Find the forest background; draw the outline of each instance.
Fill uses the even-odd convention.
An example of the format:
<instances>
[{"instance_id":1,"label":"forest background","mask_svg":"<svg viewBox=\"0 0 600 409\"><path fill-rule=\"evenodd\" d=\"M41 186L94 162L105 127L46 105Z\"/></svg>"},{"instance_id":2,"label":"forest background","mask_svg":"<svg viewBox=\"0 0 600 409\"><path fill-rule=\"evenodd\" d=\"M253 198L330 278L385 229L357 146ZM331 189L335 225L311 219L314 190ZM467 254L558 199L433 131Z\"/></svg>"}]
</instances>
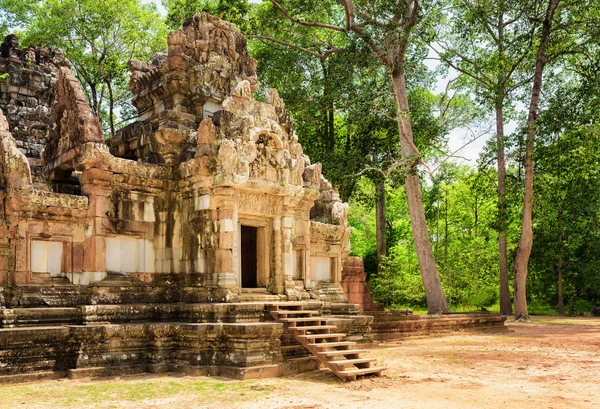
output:
<instances>
[{"instance_id":1,"label":"forest background","mask_svg":"<svg viewBox=\"0 0 600 409\"><path fill-rule=\"evenodd\" d=\"M411 175L419 178L429 241L445 297L452 311L499 310L502 271L509 308L514 295L514 265L522 233L525 184L528 162L535 171L531 228L533 239L526 277L528 309L534 313L588 313L600 300L600 11L597 2L581 0L406 0L348 1L319 0L258 1L236 0L162 0L161 4L136 0L0 0L0 35L16 32L23 46L38 44L64 49L107 136L137 116L129 101L127 61L131 58L149 61L155 52L165 52L168 32L179 28L195 11L205 11L233 22L248 36L251 55L258 60L259 100L267 87L277 88L290 112L301 143L313 162L322 162L325 174L350 204L349 223L352 229L352 254L363 258L373 295L390 308L427 309L427 300L414 241L406 187ZM410 113L398 109L394 69L380 53L392 39L403 45L402 67ZM543 84L540 77L539 107L531 114L532 85L538 72L544 32L548 40L542 56ZM414 142L409 155L404 154L399 133L408 116ZM463 151L485 141L477 160L465 160ZM348 4L352 5L358 30L338 29L349 26ZM459 134L467 135L457 151L455 137L450 149L449 136ZM535 133L535 149L527 156L528 136Z\"/></svg>"}]
</instances>

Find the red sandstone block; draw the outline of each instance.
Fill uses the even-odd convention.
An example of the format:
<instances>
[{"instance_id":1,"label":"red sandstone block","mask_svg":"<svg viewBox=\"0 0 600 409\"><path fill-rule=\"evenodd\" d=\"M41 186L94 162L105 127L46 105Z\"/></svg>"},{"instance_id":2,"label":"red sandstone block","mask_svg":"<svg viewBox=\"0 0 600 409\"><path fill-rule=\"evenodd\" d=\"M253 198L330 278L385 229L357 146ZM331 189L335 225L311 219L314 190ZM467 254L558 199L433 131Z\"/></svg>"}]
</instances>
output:
<instances>
[{"instance_id":1,"label":"red sandstone block","mask_svg":"<svg viewBox=\"0 0 600 409\"><path fill-rule=\"evenodd\" d=\"M62 266L61 271L66 272L72 272L72 253L73 255L72 247L72 243L68 242L64 242L63 245Z\"/></svg>"},{"instance_id":2,"label":"red sandstone block","mask_svg":"<svg viewBox=\"0 0 600 409\"><path fill-rule=\"evenodd\" d=\"M109 171L101 169L95 168L91 168L83 171L81 178L81 184L94 183L101 181L109 181L113 178L113 173Z\"/></svg>"},{"instance_id":3,"label":"red sandstone block","mask_svg":"<svg viewBox=\"0 0 600 409\"><path fill-rule=\"evenodd\" d=\"M82 272L84 263L84 243L72 243L72 272Z\"/></svg>"}]
</instances>

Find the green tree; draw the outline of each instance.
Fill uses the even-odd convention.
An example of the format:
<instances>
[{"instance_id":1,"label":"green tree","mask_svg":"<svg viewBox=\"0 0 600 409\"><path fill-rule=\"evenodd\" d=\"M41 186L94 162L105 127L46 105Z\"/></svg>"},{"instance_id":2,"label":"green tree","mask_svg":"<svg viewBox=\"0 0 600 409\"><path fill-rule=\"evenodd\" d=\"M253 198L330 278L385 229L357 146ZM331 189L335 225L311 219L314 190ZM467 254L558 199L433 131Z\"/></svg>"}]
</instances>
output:
<instances>
[{"instance_id":1,"label":"green tree","mask_svg":"<svg viewBox=\"0 0 600 409\"><path fill-rule=\"evenodd\" d=\"M166 22L169 28L173 30L181 28L186 19L191 17L198 12L205 12L236 24L242 32L248 32L249 28L249 14L251 6L248 0L162 0L163 5L167 11Z\"/></svg>"},{"instance_id":2,"label":"green tree","mask_svg":"<svg viewBox=\"0 0 600 409\"><path fill-rule=\"evenodd\" d=\"M16 26L23 29L24 37L22 42L26 45L33 44L41 44L62 49L75 68L76 76L84 86L84 90L89 101L94 115L102 119L110 134L114 134L118 114L117 107L128 99L128 78L126 64L129 59L148 60L154 52L166 49L166 28L154 5L144 3L139 0L41 0L33 2L22 0L0 0L0 9L9 14Z\"/></svg>"},{"instance_id":3,"label":"green tree","mask_svg":"<svg viewBox=\"0 0 600 409\"><path fill-rule=\"evenodd\" d=\"M344 17L341 23L335 16L324 16L319 20L309 20L292 15L279 1L271 0L272 4L288 19L299 27L305 27L322 30L331 34L342 33L358 39L361 47L367 50L388 72L395 103L395 119L400 137L401 154L406 163L405 181L415 246L426 293L429 312L433 314L448 311L448 307L434 259L423 209L420 183L417 169L420 162L421 154L414 142L406 82L407 51L412 44L409 40L411 32L419 20L419 13L423 11L418 0L398 1L359 1L345 0L340 2ZM332 44L325 52L335 49Z\"/></svg>"},{"instance_id":4,"label":"green tree","mask_svg":"<svg viewBox=\"0 0 600 409\"><path fill-rule=\"evenodd\" d=\"M530 260L531 277L527 284L532 293L529 299L558 306L559 315L565 315L565 304L579 311L575 306L578 302L593 303L600 300L600 280L595 272L598 271L598 221L600 217L600 185L599 136L600 132L599 117L596 107L600 98L597 85L600 79L595 69L586 66L585 62L593 64L595 59L594 53L590 52L583 61L579 58L575 70L570 70L574 61L569 61L569 70L558 79L552 80L552 97L540 117L538 131L539 138L536 150L536 186L533 212L535 221L533 231L535 239Z\"/></svg>"},{"instance_id":5,"label":"green tree","mask_svg":"<svg viewBox=\"0 0 600 409\"><path fill-rule=\"evenodd\" d=\"M322 27L305 27L290 20L275 6L267 2L254 9L253 20L256 34L250 35L253 54L259 61L259 75L264 86L278 88L292 114L302 146L312 159L323 163L328 177L340 190L342 198L347 200L353 192L357 174L365 174L378 186L375 203L378 216L377 240L378 258L386 254L385 180L402 169L399 152L398 132L393 95L388 91L391 87L389 74L356 39L337 32L332 33ZM426 47L414 47L410 55L415 57L407 65L413 77L420 79L411 84L409 97L416 108L412 114L416 125L415 143L423 153L431 149L428 145L440 143L441 128L432 116L433 96L423 90L431 84L431 76L421 61L426 54ZM342 10L333 2L289 2L289 11L317 21L326 22Z\"/></svg>"},{"instance_id":6,"label":"green tree","mask_svg":"<svg viewBox=\"0 0 600 409\"><path fill-rule=\"evenodd\" d=\"M499 263L500 310L503 315L510 315L512 312L508 281L507 218L506 189L506 172L504 130L506 112L513 93L530 80L526 65L531 65L530 49L536 24L531 22L522 11L522 4L504 0L448 0L448 5L452 11L447 18L441 18L436 30L435 40L431 44L443 62L460 73L459 84L476 95L483 109L493 111L495 116L496 132L496 144L498 212L497 216Z\"/></svg>"}]
</instances>

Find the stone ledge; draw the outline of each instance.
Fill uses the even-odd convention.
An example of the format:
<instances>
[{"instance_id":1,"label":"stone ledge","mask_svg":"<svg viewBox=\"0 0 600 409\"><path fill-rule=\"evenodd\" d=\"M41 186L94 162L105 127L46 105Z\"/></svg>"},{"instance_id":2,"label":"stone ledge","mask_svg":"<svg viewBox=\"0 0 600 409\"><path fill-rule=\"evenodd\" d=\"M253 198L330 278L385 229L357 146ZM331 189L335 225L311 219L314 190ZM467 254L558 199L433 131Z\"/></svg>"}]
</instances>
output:
<instances>
[{"instance_id":1,"label":"stone ledge","mask_svg":"<svg viewBox=\"0 0 600 409\"><path fill-rule=\"evenodd\" d=\"M280 376L285 370L272 368L283 368L283 359L280 348L283 325L279 323L254 322L248 323L156 323L55 326L0 329L0 376L15 376L7 378L7 382L31 379L66 376L72 377L107 376L128 373L172 371L171 365L193 368L214 367L237 368L233 369L219 369L223 374L230 373L235 377L270 376Z\"/></svg>"},{"instance_id":2,"label":"stone ledge","mask_svg":"<svg viewBox=\"0 0 600 409\"><path fill-rule=\"evenodd\" d=\"M371 327L371 337L377 341L383 341L396 340L408 337L421 336L440 333L448 333L458 331L489 332L504 332L508 331L504 324L506 317L499 314L491 313L458 314L438 315L408 315L403 311L397 313L393 311L385 312L367 312L375 317Z\"/></svg>"},{"instance_id":3,"label":"stone ledge","mask_svg":"<svg viewBox=\"0 0 600 409\"><path fill-rule=\"evenodd\" d=\"M67 371L40 371L42 372L8 375L0 376L0 384L12 384L26 382L30 382L46 380L54 380L66 377L67 375Z\"/></svg>"}]
</instances>

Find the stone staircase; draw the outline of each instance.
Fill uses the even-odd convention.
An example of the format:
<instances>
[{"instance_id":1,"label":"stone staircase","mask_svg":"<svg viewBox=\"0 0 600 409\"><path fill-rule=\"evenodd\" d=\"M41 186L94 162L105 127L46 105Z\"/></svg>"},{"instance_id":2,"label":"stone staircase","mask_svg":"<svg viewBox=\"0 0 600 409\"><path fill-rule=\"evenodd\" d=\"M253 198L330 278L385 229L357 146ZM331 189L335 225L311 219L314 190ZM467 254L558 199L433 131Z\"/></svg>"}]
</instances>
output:
<instances>
[{"instance_id":1,"label":"stone staircase","mask_svg":"<svg viewBox=\"0 0 600 409\"><path fill-rule=\"evenodd\" d=\"M344 381L355 381L358 376L373 375L380 376L386 367L377 364L375 358L360 357L366 350L356 349L356 342L343 341L347 334L336 332L337 326L326 324L326 320L319 316L317 311L304 309L304 303L277 303L267 305L267 312L278 322L283 323L288 332L313 355L317 358L318 362L328 368L337 376Z\"/></svg>"}]
</instances>

